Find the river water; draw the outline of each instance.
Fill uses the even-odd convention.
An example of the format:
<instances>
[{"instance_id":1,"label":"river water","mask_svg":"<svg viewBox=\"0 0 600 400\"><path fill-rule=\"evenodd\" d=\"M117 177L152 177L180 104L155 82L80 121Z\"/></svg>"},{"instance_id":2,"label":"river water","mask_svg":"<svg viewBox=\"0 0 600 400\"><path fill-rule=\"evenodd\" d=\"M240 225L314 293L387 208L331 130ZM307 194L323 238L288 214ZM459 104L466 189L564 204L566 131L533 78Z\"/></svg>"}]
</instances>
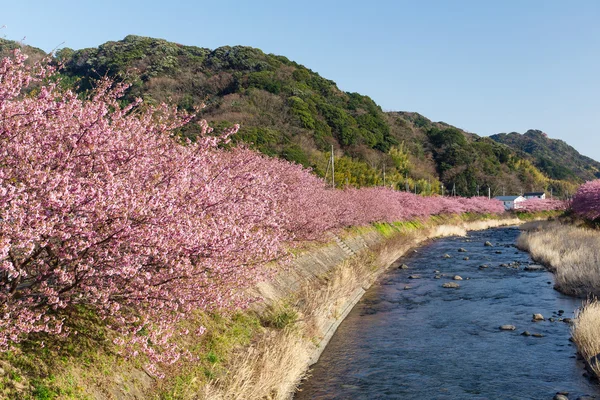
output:
<instances>
[{"instance_id":1,"label":"river water","mask_svg":"<svg viewBox=\"0 0 600 400\"><path fill-rule=\"evenodd\" d=\"M557 293L552 287L553 275L546 271L526 271L525 267L534 264L526 253L515 248L514 244L519 232L517 228L500 228L471 233L467 238L457 237L440 239L419 248L400 259L410 269L392 269L373 286L342 323L308 378L295 396L295 400L318 399L550 399L558 392L569 392L568 399L586 396L600 399L600 389L584 376L583 364L576 357L576 346L569 341L570 324L559 321L559 310L564 310L563 318L570 318L582 301ZM441 288L445 282L459 282L460 288ZM515 331L501 331L498 326L506 324L515 325ZM542 313L546 321L532 322L533 313ZM544 335L540 337L520 335L525 331ZM463 281L453 281L455 275L461 276ZM489 240L494 247L483 246ZM411 280L410 275L421 275ZM490 267L480 269L483 263ZM452 258L443 258L446 253Z\"/></svg>"}]
</instances>

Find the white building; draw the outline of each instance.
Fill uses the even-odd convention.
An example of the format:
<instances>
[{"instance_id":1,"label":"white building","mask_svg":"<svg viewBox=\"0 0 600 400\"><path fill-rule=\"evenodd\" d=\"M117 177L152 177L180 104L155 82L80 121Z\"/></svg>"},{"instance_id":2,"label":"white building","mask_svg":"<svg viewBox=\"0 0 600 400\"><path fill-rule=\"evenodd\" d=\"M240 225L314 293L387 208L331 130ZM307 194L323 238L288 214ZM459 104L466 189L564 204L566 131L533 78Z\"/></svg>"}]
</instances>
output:
<instances>
[{"instance_id":1,"label":"white building","mask_svg":"<svg viewBox=\"0 0 600 400\"><path fill-rule=\"evenodd\" d=\"M526 193L522 196L526 199L538 198L539 199L545 199L545 192L528 192L530 193Z\"/></svg>"},{"instance_id":2,"label":"white building","mask_svg":"<svg viewBox=\"0 0 600 400\"><path fill-rule=\"evenodd\" d=\"M526 200L526 198L522 196L497 196L493 198L500 201L504 203L505 210L509 210L518 209L520 208L519 202L520 203Z\"/></svg>"}]
</instances>

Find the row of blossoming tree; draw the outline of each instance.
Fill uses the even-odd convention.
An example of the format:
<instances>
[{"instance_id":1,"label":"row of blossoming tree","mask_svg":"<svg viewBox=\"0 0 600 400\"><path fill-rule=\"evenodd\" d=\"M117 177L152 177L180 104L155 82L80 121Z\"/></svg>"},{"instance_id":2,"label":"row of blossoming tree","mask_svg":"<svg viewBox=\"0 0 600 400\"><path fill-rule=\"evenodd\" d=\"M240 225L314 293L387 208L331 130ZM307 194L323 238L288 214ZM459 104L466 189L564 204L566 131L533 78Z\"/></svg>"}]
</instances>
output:
<instances>
[{"instance_id":1,"label":"row of blossoming tree","mask_svg":"<svg viewBox=\"0 0 600 400\"><path fill-rule=\"evenodd\" d=\"M483 198L459 198L423 197L384 188L330 190L322 180L298 165L261 155L243 147L221 146L238 127L213 136L205 122L200 122L204 134L195 143L181 143L174 131L192 118L166 106L150 107L137 103L122 107L119 99L126 87L103 79L87 100L59 87L56 71L49 65L28 65L20 52L0 63L0 293L0 349L6 349L35 332L62 336L73 332L66 311L75 306L91 309L122 335L131 351L142 351L155 363L172 363L182 355L170 339L178 332L178 322L191 310L234 309L248 304L243 289L270 275L265 263L285 257L286 251L295 241L321 239L327 231L347 226L406 220L435 214L504 212L500 202Z\"/></svg>"},{"instance_id":2,"label":"row of blossoming tree","mask_svg":"<svg viewBox=\"0 0 600 400\"><path fill-rule=\"evenodd\" d=\"M521 202L519 205L518 211L525 212L531 212L533 213L543 211L563 211L568 209L570 205L570 202L564 200L552 199L543 199L534 198Z\"/></svg>"}]
</instances>

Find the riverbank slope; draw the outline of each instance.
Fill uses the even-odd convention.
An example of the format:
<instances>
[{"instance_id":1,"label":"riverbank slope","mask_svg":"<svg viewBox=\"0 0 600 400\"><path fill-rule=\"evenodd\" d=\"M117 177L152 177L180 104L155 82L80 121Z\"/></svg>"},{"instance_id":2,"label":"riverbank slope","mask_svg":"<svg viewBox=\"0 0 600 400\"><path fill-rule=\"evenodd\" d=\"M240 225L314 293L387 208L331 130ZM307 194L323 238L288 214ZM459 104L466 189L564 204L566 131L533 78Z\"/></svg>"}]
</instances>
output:
<instances>
[{"instance_id":1,"label":"riverbank slope","mask_svg":"<svg viewBox=\"0 0 600 400\"><path fill-rule=\"evenodd\" d=\"M394 261L414 247L431 238L453 235L465 235L468 230L479 230L499 226L521 224L522 220L509 216L501 217L465 215L461 216L437 216L424 220L374 225L348 229L333 235L328 243L306 243L290 262L270 281L259 284L252 293L258 300L249 310L232 314L199 313L186 322L192 331L194 326L204 326L208 329L204 335L181 338L181 346L190 352L190 356L165 370L165 379L158 379L144 369L144 359L125 359L117 354L112 344L113 334L93 316L82 312L80 334L58 343L29 342L0 357L0 393L7 398L60 399L283 399L290 398L311 364L315 363L340 323L364 293L383 272L394 265Z\"/></svg>"}]
</instances>

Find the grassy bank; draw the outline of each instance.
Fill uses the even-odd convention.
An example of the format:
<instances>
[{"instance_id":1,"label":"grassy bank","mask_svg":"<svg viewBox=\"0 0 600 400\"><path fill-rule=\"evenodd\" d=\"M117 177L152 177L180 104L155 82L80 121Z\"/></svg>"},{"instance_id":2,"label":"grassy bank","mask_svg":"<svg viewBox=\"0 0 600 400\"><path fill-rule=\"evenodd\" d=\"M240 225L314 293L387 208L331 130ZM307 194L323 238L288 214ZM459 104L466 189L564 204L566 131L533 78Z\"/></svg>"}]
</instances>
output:
<instances>
[{"instance_id":1,"label":"grassy bank","mask_svg":"<svg viewBox=\"0 0 600 400\"><path fill-rule=\"evenodd\" d=\"M572 334L579 351L595 374L600 377L600 361L597 357L600 353L600 302L596 300L600 293L600 230L590 228L588 224L578 226L556 222L548 222L523 226L526 230L518 239L518 247L530 252L533 259L546 265L555 275L555 288L564 293L574 296L591 298L577 312Z\"/></svg>"},{"instance_id":2,"label":"grassy bank","mask_svg":"<svg viewBox=\"0 0 600 400\"><path fill-rule=\"evenodd\" d=\"M548 266L555 275L555 287L562 292L573 296L584 297L591 295L600 296L600 231L556 222L548 222L546 223L534 224L524 227L525 231L521 234L517 242L518 247L529 252L533 259Z\"/></svg>"},{"instance_id":3,"label":"grassy bank","mask_svg":"<svg viewBox=\"0 0 600 400\"><path fill-rule=\"evenodd\" d=\"M280 399L287 398L307 371L308 366L315 361L340 322L368 287L399 257L409 249L430 238L453 235L465 235L466 231L519 223L518 219L476 215L434 217L425 220L352 228L339 233L328 243L307 243L291 264L272 280L258 285L253 294L260 299L251 309L233 314L199 313L185 321L192 333L195 326L207 326L206 334L199 336L192 334L180 338L181 344L192 356L167 369L165 379L157 379L143 370L143 358L125 359L118 355L118 348L111 342L115 335L104 324L81 309L79 335L50 342L41 337L20 344L10 352L0 354L0 398L49 399Z\"/></svg>"}]
</instances>

